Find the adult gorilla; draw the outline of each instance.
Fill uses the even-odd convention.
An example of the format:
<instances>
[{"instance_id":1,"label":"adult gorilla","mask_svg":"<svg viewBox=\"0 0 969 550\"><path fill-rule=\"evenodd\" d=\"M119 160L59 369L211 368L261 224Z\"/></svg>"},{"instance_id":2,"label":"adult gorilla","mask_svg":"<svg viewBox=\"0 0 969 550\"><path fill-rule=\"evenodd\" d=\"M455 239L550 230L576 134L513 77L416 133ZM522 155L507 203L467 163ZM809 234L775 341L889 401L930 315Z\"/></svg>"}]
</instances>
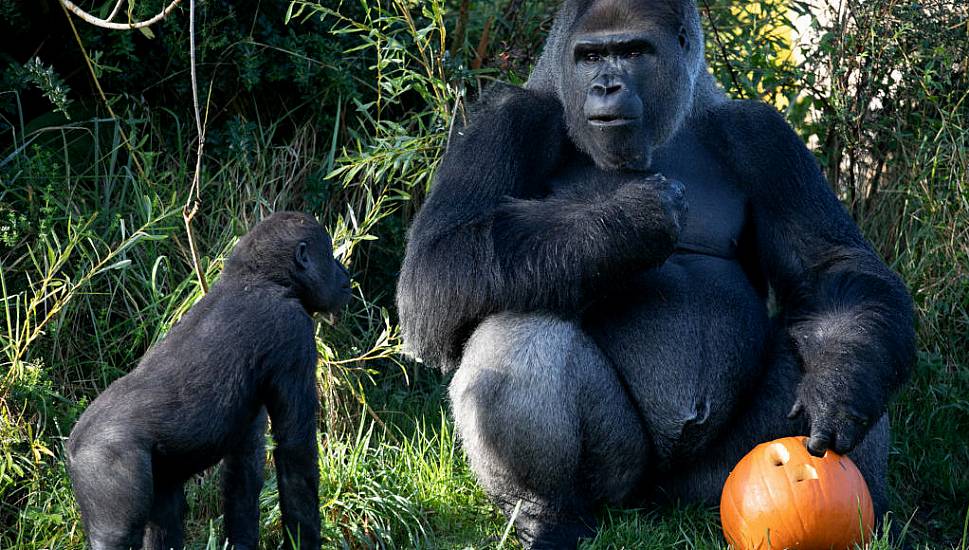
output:
<instances>
[{"instance_id":1,"label":"adult gorilla","mask_svg":"<svg viewBox=\"0 0 969 550\"><path fill-rule=\"evenodd\" d=\"M826 183L809 151L776 111L762 103L727 100L706 71L698 11L690 0L565 0L542 58L525 90L500 85L481 100L476 118L450 144L431 195L413 225L398 291L398 304L410 351L454 374L450 389L457 426L474 471L491 497L508 515L521 502L516 524L526 547L568 547L594 532L595 506L662 497L715 503L730 467L758 442L785 435L808 434L811 452L850 451L868 481L879 516L886 511L887 401L908 375L914 352L912 305L904 286L873 252ZM768 315L771 290L778 313Z\"/></svg>"}]
</instances>

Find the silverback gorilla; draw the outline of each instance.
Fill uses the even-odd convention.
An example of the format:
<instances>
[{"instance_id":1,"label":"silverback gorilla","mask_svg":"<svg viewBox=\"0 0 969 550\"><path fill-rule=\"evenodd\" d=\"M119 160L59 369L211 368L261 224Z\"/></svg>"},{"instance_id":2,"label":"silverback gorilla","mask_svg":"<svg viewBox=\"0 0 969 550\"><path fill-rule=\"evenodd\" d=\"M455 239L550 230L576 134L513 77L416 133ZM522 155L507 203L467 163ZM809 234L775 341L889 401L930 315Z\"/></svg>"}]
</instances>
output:
<instances>
[{"instance_id":1,"label":"silverback gorilla","mask_svg":"<svg viewBox=\"0 0 969 550\"><path fill-rule=\"evenodd\" d=\"M267 411L276 444L274 451L285 537L302 550L320 548L316 415L318 407L313 313L339 311L350 297L346 270L332 256L330 238L312 216L292 212L277 213L258 224L235 247L217 284L143 357L136 369L111 385L89 406L73 430L67 446L69 471L90 545L94 550L162 549L183 548L182 517L185 506L183 484L190 477L224 459L225 528L229 542L238 550L258 548L259 494L263 483L264 443Z\"/></svg>"},{"instance_id":2,"label":"silverback gorilla","mask_svg":"<svg viewBox=\"0 0 969 550\"><path fill-rule=\"evenodd\" d=\"M887 401L907 378L914 355L913 311L906 288L875 254L829 188L810 152L777 112L767 104L726 99L707 72L698 10L691 0L565 0L543 54L525 89L499 85L483 97L471 122L451 142L430 195L412 227L398 289L398 304L409 351L455 375L449 387L455 420L473 470L493 501L509 516L520 501L516 532L528 548L566 548L595 533L594 512L598 505L679 500L716 503L729 469L757 443L785 435L807 434L810 452L849 451L868 481L879 516L886 511Z\"/></svg>"}]
</instances>

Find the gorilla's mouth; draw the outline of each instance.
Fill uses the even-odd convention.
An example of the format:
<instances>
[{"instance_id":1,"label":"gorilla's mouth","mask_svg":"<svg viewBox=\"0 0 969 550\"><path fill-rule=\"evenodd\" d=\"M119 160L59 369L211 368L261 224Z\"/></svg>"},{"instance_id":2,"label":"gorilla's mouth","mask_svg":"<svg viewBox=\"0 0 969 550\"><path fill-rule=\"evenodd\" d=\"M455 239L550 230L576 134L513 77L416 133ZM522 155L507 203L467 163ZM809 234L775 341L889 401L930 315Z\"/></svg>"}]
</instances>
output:
<instances>
[{"instance_id":1,"label":"gorilla's mouth","mask_svg":"<svg viewBox=\"0 0 969 550\"><path fill-rule=\"evenodd\" d=\"M639 117L629 117L620 115L606 114L594 115L588 117L588 121L591 126L598 127L615 127L631 125L639 121Z\"/></svg>"}]
</instances>

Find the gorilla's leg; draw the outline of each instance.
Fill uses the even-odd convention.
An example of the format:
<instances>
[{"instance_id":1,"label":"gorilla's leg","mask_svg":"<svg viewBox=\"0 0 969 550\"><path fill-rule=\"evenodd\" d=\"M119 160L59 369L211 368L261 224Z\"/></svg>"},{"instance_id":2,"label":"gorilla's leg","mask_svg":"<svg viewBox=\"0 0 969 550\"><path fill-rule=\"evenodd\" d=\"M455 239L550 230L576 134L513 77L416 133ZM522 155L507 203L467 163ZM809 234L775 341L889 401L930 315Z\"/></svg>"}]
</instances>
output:
<instances>
[{"instance_id":1,"label":"gorilla's leg","mask_svg":"<svg viewBox=\"0 0 969 550\"><path fill-rule=\"evenodd\" d=\"M678 470L658 484L659 497L711 504L719 503L722 488L730 471L743 456L758 444L782 437L808 434L808 423L802 418L791 420L787 418L795 399L795 391L801 375L793 350L780 338L776 338L767 360L765 370L758 385L747 397L730 426L708 449L701 453L694 464ZM886 414L871 429L859 446L849 454L866 480L872 497L877 523L888 510L887 461L890 441L888 419Z\"/></svg>"},{"instance_id":2,"label":"gorilla's leg","mask_svg":"<svg viewBox=\"0 0 969 550\"><path fill-rule=\"evenodd\" d=\"M186 507L184 492L182 482L162 484L156 481L154 489L154 498L145 533L143 546L145 550L181 550L184 546L183 518Z\"/></svg>"},{"instance_id":3,"label":"gorilla's leg","mask_svg":"<svg viewBox=\"0 0 969 550\"><path fill-rule=\"evenodd\" d=\"M530 548L574 548L579 538L594 535L593 505L599 503L620 504L636 486L645 467L648 449L642 424L618 378L597 347L574 323L547 316L504 313L489 317L477 328L467 345L461 365L449 388L457 428L472 467L484 488L509 518L521 502L515 521L520 539Z\"/></svg>"},{"instance_id":4,"label":"gorilla's leg","mask_svg":"<svg viewBox=\"0 0 969 550\"><path fill-rule=\"evenodd\" d=\"M223 463L224 482L223 486L225 526L228 542L238 550L253 550L259 547L259 495L263 485L263 474L265 459L265 439L267 415L263 410L253 424L245 442L238 448L224 458Z\"/></svg>"},{"instance_id":5,"label":"gorilla's leg","mask_svg":"<svg viewBox=\"0 0 969 550\"><path fill-rule=\"evenodd\" d=\"M101 433L86 440L68 442L68 460L74 492L78 502L91 550L127 550L141 547L153 499L153 488L151 458L151 452L138 442L137 438L122 434L111 426L103 426Z\"/></svg>"}]
</instances>

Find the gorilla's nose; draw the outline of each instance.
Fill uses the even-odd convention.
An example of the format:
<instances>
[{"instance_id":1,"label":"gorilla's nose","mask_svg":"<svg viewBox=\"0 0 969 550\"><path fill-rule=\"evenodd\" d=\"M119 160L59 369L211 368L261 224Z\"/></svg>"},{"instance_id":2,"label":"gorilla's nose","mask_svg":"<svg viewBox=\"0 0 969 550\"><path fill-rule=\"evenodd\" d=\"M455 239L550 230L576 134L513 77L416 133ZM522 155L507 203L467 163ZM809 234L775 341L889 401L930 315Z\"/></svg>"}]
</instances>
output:
<instances>
[{"instance_id":1,"label":"gorilla's nose","mask_svg":"<svg viewBox=\"0 0 969 550\"><path fill-rule=\"evenodd\" d=\"M624 87L621 82L608 80L598 80L592 83L591 94L595 96L601 96L599 97L615 94L623 90Z\"/></svg>"},{"instance_id":2,"label":"gorilla's nose","mask_svg":"<svg viewBox=\"0 0 969 550\"><path fill-rule=\"evenodd\" d=\"M591 125L599 127L612 126L624 126L636 122L642 115L642 103L624 82L621 78L605 75L597 78L591 83L584 107L586 117Z\"/></svg>"}]
</instances>

